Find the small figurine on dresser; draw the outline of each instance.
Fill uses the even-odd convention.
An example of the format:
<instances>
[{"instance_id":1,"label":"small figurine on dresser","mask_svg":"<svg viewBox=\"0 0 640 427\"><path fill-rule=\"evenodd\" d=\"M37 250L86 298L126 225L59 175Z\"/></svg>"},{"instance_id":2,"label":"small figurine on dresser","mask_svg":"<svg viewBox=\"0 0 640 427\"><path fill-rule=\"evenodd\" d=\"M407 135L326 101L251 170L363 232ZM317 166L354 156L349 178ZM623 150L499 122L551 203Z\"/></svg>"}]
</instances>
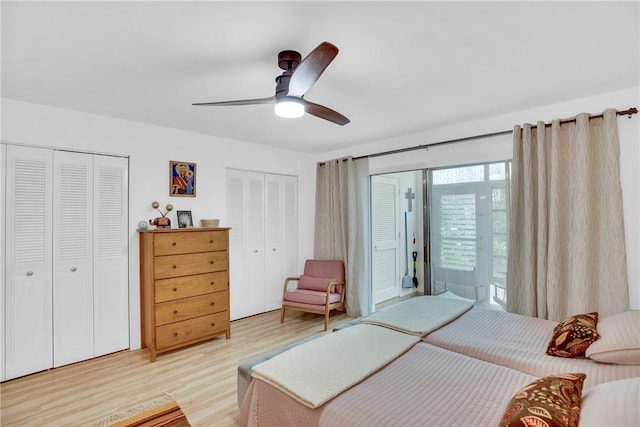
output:
<instances>
[{"instance_id":1,"label":"small figurine on dresser","mask_svg":"<svg viewBox=\"0 0 640 427\"><path fill-rule=\"evenodd\" d=\"M171 223L170 219L166 216L173 208L172 204L167 204L165 208L166 211L163 213L159 208L160 205L157 201L153 201L151 205L153 209L157 210L161 213L161 217L157 217L152 220L149 220L149 224L156 227L158 229L171 229Z\"/></svg>"}]
</instances>

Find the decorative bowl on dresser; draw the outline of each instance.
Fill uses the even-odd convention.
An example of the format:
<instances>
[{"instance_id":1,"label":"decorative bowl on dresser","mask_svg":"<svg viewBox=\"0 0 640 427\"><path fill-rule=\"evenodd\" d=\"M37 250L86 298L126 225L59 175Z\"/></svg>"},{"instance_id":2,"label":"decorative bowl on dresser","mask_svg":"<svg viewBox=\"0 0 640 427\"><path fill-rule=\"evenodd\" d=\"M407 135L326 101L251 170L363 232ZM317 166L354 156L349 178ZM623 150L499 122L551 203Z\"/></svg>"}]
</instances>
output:
<instances>
[{"instance_id":1,"label":"decorative bowl on dresser","mask_svg":"<svg viewBox=\"0 0 640 427\"><path fill-rule=\"evenodd\" d=\"M139 230L140 246L141 324L142 334L142 348L148 347L150 352L150 361L155 361L157 354L169 351L213 338L224 333L227 339L231 338L229 300L229 281L228 228L189 228L191 229L149 230Z\"/></svg>"}]
</instances>

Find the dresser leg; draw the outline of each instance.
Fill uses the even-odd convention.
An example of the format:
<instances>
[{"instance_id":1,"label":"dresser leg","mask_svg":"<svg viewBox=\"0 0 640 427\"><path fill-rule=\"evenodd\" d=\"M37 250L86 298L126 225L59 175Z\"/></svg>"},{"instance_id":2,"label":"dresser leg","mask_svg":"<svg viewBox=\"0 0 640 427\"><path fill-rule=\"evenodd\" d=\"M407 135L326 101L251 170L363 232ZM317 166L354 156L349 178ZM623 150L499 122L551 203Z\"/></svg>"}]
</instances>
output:
<instances>
[{"instance_id":1,"label":"dresser leg","mask_svg":"<svg viewBox=\"0 0 640 427\"><path fill-rule=\"evenodd\" d=\"M229 328L226 332L226 339L230 339L231 337L231 331Z\"/></svg>"}]
</instances>

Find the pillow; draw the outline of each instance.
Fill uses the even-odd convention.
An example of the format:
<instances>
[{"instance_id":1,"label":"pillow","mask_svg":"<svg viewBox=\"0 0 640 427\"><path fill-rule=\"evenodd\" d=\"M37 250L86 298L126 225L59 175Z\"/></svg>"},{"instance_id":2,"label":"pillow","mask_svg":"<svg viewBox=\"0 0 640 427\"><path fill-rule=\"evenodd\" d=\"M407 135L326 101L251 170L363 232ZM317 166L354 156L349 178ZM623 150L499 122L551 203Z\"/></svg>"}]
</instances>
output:
<instances>
[{"instance_id":1,"label":"pillow","mask_svg":"<svg viewBox=\"0 0 640 427\"><path fill-rule=\"evenodd\" d=\"M577 427L580 416L580 408L582 396L582 388L586 373L573 373L543 377L527 385L513 396L500 422L498 427L517 426L524 426L551 427L560 426Z\"/></svg>"},{"instance_id":2,"label":"pillow","mask_svg":"<svg viewBox=\"0 0 640 427\"><path fill-rule=\"evenodd\" d=\"M621 313L604 318L598 324L598 332L601 338L589 346L586 352L586 356L593 360L604 363L608 363L624 365L640 365L640 310L634 310Z\"/></svg>"},{"instance_id":3,"label":"pillow","mask_svg":"<svg viewBox=\"0 0 640 427\"><path fill-rule=\"evenodd\" d=\"M586 351L590 344L597 340L599 336L596 326L598 322L598 312L583 314L572 316L559 323L553 330L553 335L548 345L546 354L554 356L570 358L584 356Z\"/></svg>"},{"instance_id":4,"label":"pillow","mask_svg":"<svg viewBox=\"0 0 640 427\"><path fill-rule=\"evenodd\" d=\"M584 390L583 393L580 417L580 426L606 426L610 427L615 426L630 426L637 425L640 418L640 407L637 402L640 402L640 377L626 379L602 383Z\"/></svg>"}]
</instances>

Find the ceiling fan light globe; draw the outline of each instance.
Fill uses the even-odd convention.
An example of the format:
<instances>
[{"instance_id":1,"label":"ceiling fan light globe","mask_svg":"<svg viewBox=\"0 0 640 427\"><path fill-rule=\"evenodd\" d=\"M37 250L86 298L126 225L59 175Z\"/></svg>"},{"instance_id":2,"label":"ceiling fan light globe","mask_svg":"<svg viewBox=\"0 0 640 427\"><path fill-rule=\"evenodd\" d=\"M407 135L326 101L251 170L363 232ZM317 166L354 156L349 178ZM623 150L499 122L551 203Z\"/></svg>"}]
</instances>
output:
<instances>
[{"instance_id":1,"label":"ceiling fan light globe","mask_svg":"<svg viewBox=\"0 0 640 427\"><path fill-rule=\"evenodd\" d=\"M294 118L301 117L305 112L303 103L290 99L286 99L280 101L275 104L274 110L276 115L280 117L289 118Z\"/></svg>"}]
</instances>

